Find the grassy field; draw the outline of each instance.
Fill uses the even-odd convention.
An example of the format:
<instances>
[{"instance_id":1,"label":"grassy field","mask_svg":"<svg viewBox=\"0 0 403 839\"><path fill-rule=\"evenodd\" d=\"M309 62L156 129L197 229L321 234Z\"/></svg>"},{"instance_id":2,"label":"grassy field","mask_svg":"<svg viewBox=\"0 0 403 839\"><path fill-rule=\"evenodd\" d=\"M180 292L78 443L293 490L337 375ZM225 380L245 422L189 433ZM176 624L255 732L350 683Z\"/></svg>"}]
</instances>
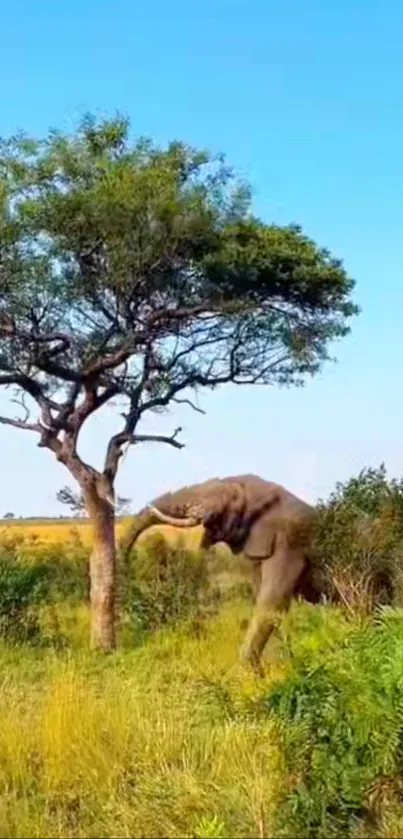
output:
<instances>
[{"instance_id":1,"label":"grassy field","mask_svg":"<svg viewBox=\"0 0 403 839\"><path fill-rule=\"evenodd\" d=\"M281 753L270 720L248 723L242 712L250 699L267 690L267 684L282 673L282 665L272 671L267 681L260 682L237 666L236 649L244 607L233 605L212 621L201 638L192 637L187 630L160 631L138 649L125 649L106 661L82 650L81 643L87 635L88 615L84 608L64 614L65 625L71 635L73 647L67 654L0 648L1 685L0 698L0 835L10 837L186 836L193 837L238 836L271 836L271 817L284 781Z\"/></svg>"},{"instance_id":2,"label":"grassy field","mask_svg":"<svg viewBox=\"0 0 403 839\"><path fill-rule=\"evenodd\" d=\"M403 617L400 577L403 537L386 516L381 540L378 527L365 539L355 531L348 499L336 516L324 518L322 539L338 581L343 571L354 584L354 601L316 606L294 602L265 651L265 675L261 680L238 662L238 651L252 605L244 584L242 565L226 554L213 556L177 547L184 537L188 548L198 548L200 531L184 532L160 526L169 543L144 543L133 556L122 586L118 652L106 657L88 651L89 625L85 575L91 536L88 522L75 520L2 522L0 535L0 836L13 837L217 837L308 837L312 839L396 839L403 835ZM396 593L388 605L374 604L368 609L367 570L389 572ZM118 523L119 535L127 522Z\"/></svg>"},{"instance_id":3,"label":"grassy field","mask_svg":"<svg viewBox=\"0 0 403 839\"><path fill-rule=\"evenodd\" d=\"M41 544L58 543L70 538L75 534L79 536L82 542L87 545L91 543L91 528L88 520L70 519L45 519L31 520L18 519L9 521L0 520L0 539L10 534L18 535ZM202 530L198 527L186 532L166 525L156 525L148 530L147 534L161 532L171 544L175 544L179 539L183 539L185 544L191 549L199 546ZM129 518L119 519L116 526L118 538L128 525ZM145 534L141 534L139 541L145 538Z\"/></svg>"},{"instance_id":4,"label":"grassy field","mask_svg":"<svg viewBox=\"0 0 403 839\"><path fill-rule=\"evenodd\" d=\"M66 651L0 646L0 835L7 837L244 837L401 837L403 818L400 789L402 720L399 714L402 675L403 633L400 622L389 617L382 629L365 627L334 609L295 604L283 624L280 638L266 657L266 675L260 680L237 662L242 620L250 613L246 603L229 602L196 633L188 626L160 629L135 647L123 638L119 653L106 658L87 652L88 613L85 607L59 607L59 621L71 640Z\"/></svg>"}]
</instances>

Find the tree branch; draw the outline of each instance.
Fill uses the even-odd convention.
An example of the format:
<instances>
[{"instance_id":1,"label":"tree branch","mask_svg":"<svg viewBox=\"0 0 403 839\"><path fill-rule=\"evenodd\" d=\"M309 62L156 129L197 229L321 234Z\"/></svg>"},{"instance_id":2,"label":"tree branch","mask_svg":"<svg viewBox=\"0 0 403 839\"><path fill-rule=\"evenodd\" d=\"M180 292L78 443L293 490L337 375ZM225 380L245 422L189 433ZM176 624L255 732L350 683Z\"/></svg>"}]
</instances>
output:
<instances>
[{"instance_id":1,"label":"tree branch","mask_svg":"<svg viewBox=\"0 0 403 839\"><path fill-rule=\"evenodd\" d=\"M135 434L129 442L129 444L136 444L144 442L159 442L163 443L168 444L178 449L183 449L185 446L185 444L179 442L176 438L178 434L182 431L182 427L178 427L171 436L161 435Z\"/></svg>"},{"instance_id":2,"label":"tree branch","mask_svg":"<svg viewBox=\"0 0 403 839\"><path fill-rule=\"evenodd\" d=\"M120 392L118 385L113 385L106 387L103 393L98 393L98 386L96 381L92 384L88 383L84 385L85 396L82 402L70 415L69 424L69 428L74 431L76 437L86 419L92 414Z\"/></svg>"},{"instance_id":3,"label":"tree branch","mask_svg":"<svg viewBox=\"0 0 403 839\"><path fill-rule=\"evenodd\" d=\"M40 423L32 423L25 420L15 419L8 417L0 416L0 423L4 425L8 425L17 428L27 430L34 431L41 434L43 430L43 426L40 425Z\"/></svg>"},{"instance_id":4,"label":"tree branch","mask_svg":"<svg viewBox=\"0 0 403 839\"><path fill-rule=\"evenodd\" d=\"M116 475L119 461L123 453L122 449L124 445L135 445L144 442L158 442L167 444L179 449L184 448L184 444L180 443L176 438L178 434L183 430L179 427L169 436L163 435L141 434L129 434L126 430L113 436L109 443L105 460L104 470L104 474L113 485Z\"/></svg>"},{"instance_id":5,"label":"tree branch","mask_svg":"<svg viewBox=\"0 0 403 839\"><path fill-rule=\"evenodd\" d=\"M177 404L187 404L195 411L201 414L206 415L206 411L205 411L201 408L193 403L190 399L187 398L181 399L173 397L172 401L176 403Z\"/></svg>"}]
</instances>

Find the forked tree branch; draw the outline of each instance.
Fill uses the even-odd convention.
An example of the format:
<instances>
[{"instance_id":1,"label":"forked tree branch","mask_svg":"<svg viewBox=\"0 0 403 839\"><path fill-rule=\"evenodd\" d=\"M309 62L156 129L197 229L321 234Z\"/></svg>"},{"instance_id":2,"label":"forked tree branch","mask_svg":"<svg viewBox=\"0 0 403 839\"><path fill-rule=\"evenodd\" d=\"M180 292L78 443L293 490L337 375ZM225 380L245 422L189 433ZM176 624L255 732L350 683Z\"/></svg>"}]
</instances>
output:
<instances>
[{"instance_id":1,"label":"forked tree branch","mask_svg":"<svg viewBox=\"0 0 403 839\"><path fill-rule=\"evenodd\" d=\"M0 423L4 425L8 425L20 429L33 431L41 434L44 430L40 423L30 422L21 419L2 416L0 416Z\"/></svg>"},{"instance_id":2,"label":"forked tree branch","mask_svg":"<svg viewBox=\"0 0 403 839\"><path fill-rule=\"evenodd\" d=\"M123 453L123 448L125 445L130 446L145 442L155 442L167 444L177 449L182 449L186 445L177 440L177 437L183 429L179 426L170 436L166 435L150 434L129 434L124 431L112 437L109 443L105 460L104 470L104 474L113 485L115 479L118 467L119 461Z\"/></svg>"}]
</instances>

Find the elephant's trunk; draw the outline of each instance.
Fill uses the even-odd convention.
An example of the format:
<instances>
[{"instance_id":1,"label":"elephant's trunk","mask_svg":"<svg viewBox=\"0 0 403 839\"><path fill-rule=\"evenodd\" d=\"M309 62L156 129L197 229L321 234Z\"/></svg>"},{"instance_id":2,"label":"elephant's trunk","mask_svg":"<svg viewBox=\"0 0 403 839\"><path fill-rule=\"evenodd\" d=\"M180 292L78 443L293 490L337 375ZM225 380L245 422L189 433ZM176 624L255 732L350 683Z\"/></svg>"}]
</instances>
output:
<instances>
[{"instance_id":1,"label":"elephant's trunk","mask_svg":"<svg viewBox=\"0 0 403 839\"><path fill-rule=\"evenodd\" d=\"M158 517L148 507L139 512L136 516L134 516L127 530L123 535L120 541L119 546L120 552L123 558L126 560L133 546L143 531L158 523L159 523Z\"/></svg>"}]
</instances>

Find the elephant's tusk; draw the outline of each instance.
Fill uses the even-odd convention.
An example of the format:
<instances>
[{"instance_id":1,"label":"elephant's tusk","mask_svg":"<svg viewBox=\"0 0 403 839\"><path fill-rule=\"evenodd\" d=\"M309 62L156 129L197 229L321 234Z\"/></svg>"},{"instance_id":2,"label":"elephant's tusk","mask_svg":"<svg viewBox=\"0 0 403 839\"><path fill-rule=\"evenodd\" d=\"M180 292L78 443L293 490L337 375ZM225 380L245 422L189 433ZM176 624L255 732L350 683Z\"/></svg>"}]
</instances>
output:
<instances>
[{"instance_id":1,"label":"elephant's tusk","mask_svg":"<svg viewBox=\"0 0 403 839\"><path fill-rule=\"evenodd\" d=\"M148 505L148 509L155 515L157 519L164 523L172 526L184 528L193 527L197 526L200 522L194 518L176 518L165 514L160 511L152 505Z\"/></svg>"}]
</instances>

